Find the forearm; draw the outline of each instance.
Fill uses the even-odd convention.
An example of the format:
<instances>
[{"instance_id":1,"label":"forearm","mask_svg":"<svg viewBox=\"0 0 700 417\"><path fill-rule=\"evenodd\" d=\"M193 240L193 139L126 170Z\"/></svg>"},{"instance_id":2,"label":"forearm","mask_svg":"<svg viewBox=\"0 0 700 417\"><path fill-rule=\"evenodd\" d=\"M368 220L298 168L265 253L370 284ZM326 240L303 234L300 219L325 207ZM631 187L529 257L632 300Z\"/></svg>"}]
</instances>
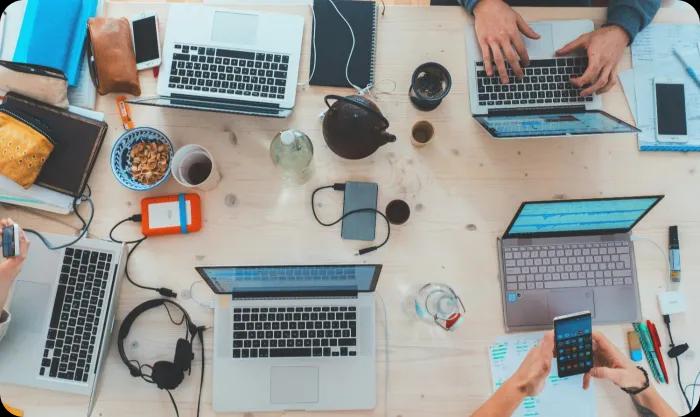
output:
<instances>
[{"instance_id":1,"label":"forearm","mask_svg":"<svg viewBox=\"0 0 700 417\"><path fill-rule=\"evenodd\" d=\"M654 387L650 387L639 394L631 396L640 416L641 417L678 417L678 415L659 394Z\"/></svg>"},{"instance_id":2,"label":"forearm","mask_svg":"<svg viewBox=\"0 0 700 417\"><path fill-rule=\"evenodd\" d=\"M628 34L631 44L638 32L645 28L651 21L659 9L661 4L661 0L610 0L607 16L608 20L607 24L619 26Z\"/></svg>"},{"instance_id":3,"label":"forearm","mask_svg":"<svg viewBox=\"0 0 700 417\"><path fill-rule=\"evenodd\" d=\"M0 311L6 306L7 301L12 285L13 281L8 279L0 278Z\"/></svg>"},{"instance_id":4,"label":"forearm","mask_svg":"<svg viewBox=\"0 0 700 417\"><path fill-rule=\"evenodd\" d=\"M525 397L524 390L520 388L512 380L508 380L498 389L494 395L489 398L481 407L472 414L472 417L502 417L511 416L521 403Z\"/></svg>"}]
</instances>

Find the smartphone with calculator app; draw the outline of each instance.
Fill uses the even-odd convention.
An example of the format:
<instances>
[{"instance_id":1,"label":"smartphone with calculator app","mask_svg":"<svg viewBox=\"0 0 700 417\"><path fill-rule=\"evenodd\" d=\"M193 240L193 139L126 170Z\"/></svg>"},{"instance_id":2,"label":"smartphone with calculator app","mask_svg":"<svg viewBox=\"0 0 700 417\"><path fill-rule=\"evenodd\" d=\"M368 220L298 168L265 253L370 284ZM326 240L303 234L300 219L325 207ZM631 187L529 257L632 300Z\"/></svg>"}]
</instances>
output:
<instances>
[{"instance_id":1,"label":"smartphone with calculator app","mask_svg":"<svg viewBox=\"0 0 700 417\"><path fill-rule=\"evenodd\" d=\"M592 340L592 318L589 310L577 313L556 317L554 319L555 344L557 363L558 376L563 378L574 375L586 373L592 368L593 361Z\"/></svg>"}]
</instances>

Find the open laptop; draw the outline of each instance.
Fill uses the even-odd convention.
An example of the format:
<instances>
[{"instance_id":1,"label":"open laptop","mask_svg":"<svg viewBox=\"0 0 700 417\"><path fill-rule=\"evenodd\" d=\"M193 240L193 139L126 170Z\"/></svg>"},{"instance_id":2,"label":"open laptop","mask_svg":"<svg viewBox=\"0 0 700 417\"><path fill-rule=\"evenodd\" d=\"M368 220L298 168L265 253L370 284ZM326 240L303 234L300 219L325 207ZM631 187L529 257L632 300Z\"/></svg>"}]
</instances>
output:
<instances>
[{"instance_id":1,"label":"open laptop","mask_svg":"<svg viewBox=\"0 0 700 417\"><path fill-rule=\"evenodd\" d=\"M125 247L115 243L91 239L83 239L73 246L55 251L49 250L36 236L28 235L31 245L30 252L14 285L10 308L11 322L5 337L0 344L0 382L86 395L92 396L109 347L116 309L116 302L121 278L124 272ZM61 245L72 241L74 237L49 234L43 234L54 245Z\"/></svg>"},{"instance_id":2,"label":"open laptop","mask_svg":"<svg viewBox=\"0 0 700 417\"><path fill-rule=\"evenodd\" d=\"M304 24L303 16L261 13L209 7L200 5L172 4L170 10L163 50L163 62L158 80L157 97L132 99L129 103L199 110L276 117L286 117L291 114L295 100Z\"/></svg>"},{"instance_id":3,"label":"open laptop","mask_svg":"<svg viewBox=\"0 0 700 417\"><path fill-rule=\"evenodd\" d=\"M496 139L507 139L639 132L636 128L602 111L602 101L599 95L580 97L581 90L573 86L569 81L571 77L580 76L587 68L587 56L556 57L555 51L579 36L595 29L591 20L567 20L563 21L546 21L530 23L534 30L542 36L539 40L533 40L523 36L530 60L530 65L523 68L526 76L518 80L508 64L509 84L502 84L497 73L490 77L486 74L481 51L472 24L466 28L466 36L471 113L477 122Z\"/></svg>"},{"instance_id":4,"label":"open laptop","mask_svg":"<svg viewBox=\"0 0 700 417\"><path fill-rule=\"evenodd\" d=\"M595 324L621 323L639 321L641 316L634 248L631 239L631 230L664 196L647 196L580 200L564 200L523 203L499 243L499 254L505 323L507 331L518 331L551 327L554 317L586 310L591 311Z\"/></svg>"},{"instance_id":5,"label":"open laptop","mask_svg":"<svg viewBox=\"0 0 700 417\"><path fill-rule=\"evenodd\" d=\"M213 408L218 412L230 412L300 410L341 410L374 409L376 402L375 348L375 314L374 293L382 265L327 265L319 266L197 267L197 271L217 295L214 324Z\"/></svg>"}]
</instances>

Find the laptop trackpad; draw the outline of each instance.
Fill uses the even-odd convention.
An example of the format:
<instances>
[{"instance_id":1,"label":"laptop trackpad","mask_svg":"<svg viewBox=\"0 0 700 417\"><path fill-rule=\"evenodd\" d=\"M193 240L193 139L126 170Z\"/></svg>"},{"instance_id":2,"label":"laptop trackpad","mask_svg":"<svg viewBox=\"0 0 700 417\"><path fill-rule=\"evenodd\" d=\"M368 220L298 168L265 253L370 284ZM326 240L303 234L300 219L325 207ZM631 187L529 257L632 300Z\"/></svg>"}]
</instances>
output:
<instances>
[{"instance_id":1,"label":"laptop trackpad","mask_svg":"<svg viewBox=\"0 0 700 417\"><path fill-rule=\"evenodd\" d=\"M533 23L529 25L533 28L533 30L540 35L540 39L531 39L523 35L522 37L528 52L529 57L533 59L542 58L549 58L553 56L554 46L553 48L552 23Z\"/></svg>"},{"instance_id":2,"label":"laptop trackpad","mask_svg":"<svg viewBox=\"0 0 700 417\"><path fill-rule=\"evenodd\" d=\"M319 375L318 368L314 367L290 366L271 367L271 403L276 404L307 403L314 403L318 402L319 392Z\"/></svg>"},{"instance_id":3,"label":"laptop trackpad","mask_svg":"<svg viewBox=\"0 0 700 417\"><path fill-rule=\"evenodd\" d=\"M570 314L586 310L590 311L595 317L593 291L588 289L565 289L563 290L551 290L548 294L548 298L547 303L549 308L549 312L552 318L563 315Z\"/></svg>"}]
</instances>

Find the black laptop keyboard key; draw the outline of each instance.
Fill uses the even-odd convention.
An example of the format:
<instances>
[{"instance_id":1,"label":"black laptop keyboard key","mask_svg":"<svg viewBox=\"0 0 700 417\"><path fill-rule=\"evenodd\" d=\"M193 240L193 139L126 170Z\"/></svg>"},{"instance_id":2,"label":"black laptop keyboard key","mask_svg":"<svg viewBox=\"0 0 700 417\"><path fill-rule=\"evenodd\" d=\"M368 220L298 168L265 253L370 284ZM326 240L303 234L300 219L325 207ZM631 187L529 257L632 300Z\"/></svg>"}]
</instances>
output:
<instances>
[{"instance_id":1,"label":"black laptop keyboard key","mask_svg":"<svg viewBox=\"0 0 700 417\"><path fill-rule=\"evenodd\" d=\"M111 254L95 251L67 248L63 261L63 271L67 266L72 276L77 278L59 279L43 355L39 372L39 376L82 382L87 382L98 329L102 304L104 300L106 283L111 266Z\"/></svg>"},{"instance_id":2,"label":"black laptop keyboard key","mask_svg":"<svg viewBox=\"0 0 700 417\"><path fill-rule=\"evenodd\" d=\"M282 349L269 349L269 357L307 357L312 356L312 348L286 348Z\"/></svg>"},{"instance_id":3,"label":"black laptop keyboard key","mask_svg":"<svg viewBox=\"0 0 700 417\"><path fill-rule=\"evenodd\" d=\"M269 314L256 313L264 309L249 309L235 308L233 312L233 347L232 354L234 358L249 358L270 357L295 356L356 356L356 307L289 307L271 308ZM322 354L322 348L329 348L328 354ZM341 354L340 348L346 348L347 354ZM318 349L315 354L311 351L312 347ZM269 348L269 352L262 350ZM248 314L243 311L253 312Z\"/></svg>"}]
</instances>

